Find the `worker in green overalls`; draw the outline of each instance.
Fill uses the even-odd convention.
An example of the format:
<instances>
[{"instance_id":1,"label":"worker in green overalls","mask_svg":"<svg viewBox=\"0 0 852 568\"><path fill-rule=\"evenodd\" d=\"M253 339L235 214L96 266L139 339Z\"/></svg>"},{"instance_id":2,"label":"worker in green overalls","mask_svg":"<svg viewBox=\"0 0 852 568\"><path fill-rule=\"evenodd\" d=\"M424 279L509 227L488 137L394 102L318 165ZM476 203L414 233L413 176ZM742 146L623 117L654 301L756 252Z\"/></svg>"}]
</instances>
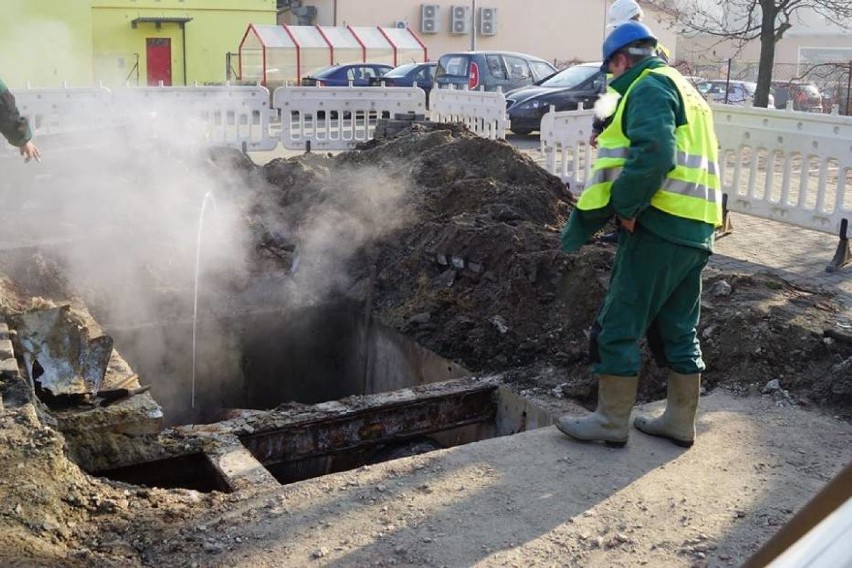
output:
<instances>
[{"instance_id":1,"label":"worker in green overalls","mask_svg":"<svg viewBox=\"0 0 852 568\"><path fill-rule=\"evenodd\" d=\"M32 159L39 160L41 155L40 150L32 141L32 131L26 118L21 116L16 105L15 98L0 78L0 132L11 145L18 147L21 155L28 161Z\"/></svg>"},{"instance_id":2,"label":"worker in green overalls","mask_svg":"<svg viewBox=\"0 0 852 568\"><path fill-rule=\"evenodd\" d=\"M631 21L616 27L603 42L604 68L615 76L610 86L621 96L610 121L599 137L597 155L591 176L561 235L563 251L576 252L614 213L622 228L608 290L590 338L590 351L599 383L598 409L588 417L561 417L556 424L563 433L580 440L596 440L623 447L628 438L628 420L635 401L641 360L638 339L653 327L662 343L663 363L669 367L667 408L659 419L637 418L633 425L644 432L666 438L687 447L693 444L701 373L704 368L696 328L699 318L702 271L712 250L715 227L721 223L722 215L716 139L711 112L706 102L686 79L654 55L657 41L649 29L641 22Z\"/></svg>"}]
</instances>

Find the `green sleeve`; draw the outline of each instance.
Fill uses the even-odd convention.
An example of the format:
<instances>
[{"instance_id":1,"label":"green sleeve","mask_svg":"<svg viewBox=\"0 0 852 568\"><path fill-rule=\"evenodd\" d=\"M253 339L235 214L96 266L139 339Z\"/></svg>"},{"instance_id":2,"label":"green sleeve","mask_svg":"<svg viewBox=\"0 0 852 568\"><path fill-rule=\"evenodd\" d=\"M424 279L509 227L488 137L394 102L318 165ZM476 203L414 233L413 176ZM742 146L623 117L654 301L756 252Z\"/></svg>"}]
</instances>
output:
<instances>
[{"instance_id":1,"label":"green sleeve","mask_svg":"<svg viewBox=\"0 0 852 568\"><path fill-rule=\"evenodd\" d=\"M675 167L676 151L675 125L682 122L683 111L676 88L665 78L647 77L636 84L629 96L623 119L623 128L630 141L628 156L621 173L612 185L612 205L616 213L623 218L636 218L649 204L668 172Z\"/></svg>"},{"instance_id":2,"label":"green sleeve","mask_svg":"<svg viewBox=\"0 0 852 568\"><path fill-rule=\"evenodd\" d=\"M594 234L602 228L612 216L612 208L608 207L594 210L582 210L575 208L570 215L567 224L563 229L560 236L563 252L573 252L589 241Z\"/></svg>"},{"instance_id":3,"label":"green sleeve","mask_svg":"<svg viewBox=\"0 0 852 568\"><path fill-rule=\"evenodd\" d=\"M33 137L27 119L21 116L17 108L14 97L1 79L0 82L0 132L8 141L11 144L19 147L24 145Z\"/></svg>"}]
</instances>

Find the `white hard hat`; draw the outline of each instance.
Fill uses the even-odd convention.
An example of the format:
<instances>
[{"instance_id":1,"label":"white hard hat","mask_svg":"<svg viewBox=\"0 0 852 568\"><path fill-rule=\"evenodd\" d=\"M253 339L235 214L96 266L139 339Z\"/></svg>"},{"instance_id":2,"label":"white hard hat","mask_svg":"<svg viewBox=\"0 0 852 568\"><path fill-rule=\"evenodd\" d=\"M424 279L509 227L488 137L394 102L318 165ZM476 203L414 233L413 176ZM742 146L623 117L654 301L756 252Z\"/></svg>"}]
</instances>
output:
<instances>
[{"instance_id":1,"label":"white hard hat","mask_svg":"<svg viewBox=\"0 0 852 568\"><path fill-rule=\"evenodd\" d=\"M615 25L635 19L642 20L644 15L642 9L635 0L615 0L608 12L608 22Z\"/></svg>"}]
</instances>

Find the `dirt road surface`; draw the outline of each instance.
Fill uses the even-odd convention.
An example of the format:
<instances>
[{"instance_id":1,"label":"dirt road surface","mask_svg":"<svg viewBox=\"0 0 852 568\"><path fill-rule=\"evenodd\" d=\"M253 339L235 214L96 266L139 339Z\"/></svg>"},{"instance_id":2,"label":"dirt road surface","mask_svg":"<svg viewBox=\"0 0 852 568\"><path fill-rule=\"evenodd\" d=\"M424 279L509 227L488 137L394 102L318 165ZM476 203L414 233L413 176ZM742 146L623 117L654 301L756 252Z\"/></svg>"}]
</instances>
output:
<instances>
[{"instance_id":1,"label":"dirt road surface","mask_svg":"<svg viewBox=\"0 0 852 568\"><path fill-rule=\"evenodd\" d=\"M778 406L768 397L736 397L720 392L702 398L698 443L688 451L634 431L624 450L571 441L550 427L311 480L253 496L234 497L180 525L157 524L147 513L127 527L152 546L144 555L147 566L242 566L246 567L315 566L736 566L747 558L852 457L852 428L847 423L810 411Z\"/></svg>"}]
</instances>

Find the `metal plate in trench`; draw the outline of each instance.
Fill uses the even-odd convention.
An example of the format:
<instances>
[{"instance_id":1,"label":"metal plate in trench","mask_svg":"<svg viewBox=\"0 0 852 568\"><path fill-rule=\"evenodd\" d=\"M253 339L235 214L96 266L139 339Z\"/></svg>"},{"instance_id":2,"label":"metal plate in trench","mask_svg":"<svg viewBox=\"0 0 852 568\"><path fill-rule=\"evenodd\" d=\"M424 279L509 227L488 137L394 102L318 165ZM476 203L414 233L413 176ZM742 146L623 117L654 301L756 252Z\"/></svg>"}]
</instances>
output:
<instances>
[{"instance_id":1,"label":"metal plate in trench","mask_svg":"<svg viewBox=\"0 0 852 568\"><path fill-rule=\"evenodd\" d=\"M19 316L17 323L18 340L22 348L26 371L29 376L54 395L96 393L100 388L113 350L113 340L108 334L90 338L90 331L81 320L73 315L68 305L29 312ZM33 377L33 369L36 361L43 371L37 378Z\"/></svg>"},{"instance_id":2,"label":"metal plate in trench","mask_svg":"<svg viewBox=\"0 0 852 568\"><path fill-rule=\"evenodd\" d=\"M422 436L439 435L450 431L463 432L463 439L453 441L450 446L491 437L497 409L497 385L464 379L358 398L355 403L350 399L313 406L291 416L276 416L270 423L271 428L240 437L242 443L261 464L281 472L283 468L289 470L283 475L289 482L352 468L367 462L359 462L373 449L400 442L420 440ZM318 466L310 460L325 461Z\"/></svg>"}]
</instances>

